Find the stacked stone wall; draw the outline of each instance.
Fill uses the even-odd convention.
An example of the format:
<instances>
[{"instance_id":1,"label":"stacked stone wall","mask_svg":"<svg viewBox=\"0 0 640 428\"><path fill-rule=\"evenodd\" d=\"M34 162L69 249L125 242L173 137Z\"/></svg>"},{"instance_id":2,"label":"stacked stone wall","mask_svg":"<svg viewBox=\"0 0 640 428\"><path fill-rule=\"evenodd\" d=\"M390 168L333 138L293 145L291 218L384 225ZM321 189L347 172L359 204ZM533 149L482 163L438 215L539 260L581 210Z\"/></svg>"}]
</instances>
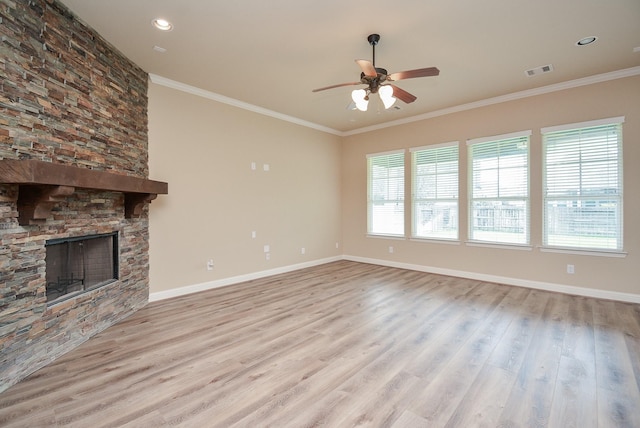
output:
<instances>
[{"instance_id":1,"label":"stacked stone wall","mask_svg":"<svg viewBox=\"0 0 640 428\"><path fill-rule=\"evenodd\" d=\"M55 205L49 219L24 226L18 224L17 202L19 186L0 183L0 392L146 304L148 300L148 222L146 212L138 219L124 219L124 196L120 193L79 189L71 196ZM76 18L58 0L0 0L0 159L34 159L148 179L147 118L147 74ZM45 243L49 239L113 232L119 232L119 280L103 287L57 304L46 304Z\"/></svg>"}]
</instances>

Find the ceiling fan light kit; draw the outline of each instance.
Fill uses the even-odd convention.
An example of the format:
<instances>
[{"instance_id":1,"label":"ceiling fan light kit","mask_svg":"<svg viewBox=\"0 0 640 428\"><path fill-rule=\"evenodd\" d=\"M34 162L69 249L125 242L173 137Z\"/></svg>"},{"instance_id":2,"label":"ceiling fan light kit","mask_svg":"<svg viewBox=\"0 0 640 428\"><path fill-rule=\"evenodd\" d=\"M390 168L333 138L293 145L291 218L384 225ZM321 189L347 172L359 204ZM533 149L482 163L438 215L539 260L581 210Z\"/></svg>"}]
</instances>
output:
<instances>
[{"instance_id":1,"label":"ceiling fan light kit","mask_svg":"<svg viewBox=\"0 0 640 428\"><path fill-rule=\"evenodd\" d=\"M360 81L345 83L315 89L311 92L316 92L339 87L363 84L368 86L364 89L357 89L352 92L352 99L357 109L361 111L366 111L368 106L369 95L377 93L384 105L385 109L392 107L398 98L405 103L412 103L418 98L390 82L411 78L435 76L439 76L439 71L436 67L432 67L412 70L389 74L386 69L375 66L375 47L378 43L380 39L380 34L372 34L367 37L367 40L372 47L373 54L372 61L359 59L354 61L360 66L361 70Z\"/></svg>"},{"instance_id":2,"label":"ceiling fan light kit","mask_svg":"<svg viewBox=\"0 0 640 428\"><path fill-rule=\"evenodd\" d=\"M393 90L392 86L388 85L384 85L379 88L378 92L381 99L385 107L385 109L388 109L393 106L396 100L396 99L393 95Z\"/></svg>"},{"instance_id":3,"label":"ceiling fan light kit","mask_svg":"<svg viewBox=\"0 0 640 428\"><path fill-rule=\"evenodd\" d=\"M365 89L357 89L352 92L352 99L355 104L356 108L361 111L366 111L368 106L369 99L368 94Z\"/></svg>"}]
</instances>

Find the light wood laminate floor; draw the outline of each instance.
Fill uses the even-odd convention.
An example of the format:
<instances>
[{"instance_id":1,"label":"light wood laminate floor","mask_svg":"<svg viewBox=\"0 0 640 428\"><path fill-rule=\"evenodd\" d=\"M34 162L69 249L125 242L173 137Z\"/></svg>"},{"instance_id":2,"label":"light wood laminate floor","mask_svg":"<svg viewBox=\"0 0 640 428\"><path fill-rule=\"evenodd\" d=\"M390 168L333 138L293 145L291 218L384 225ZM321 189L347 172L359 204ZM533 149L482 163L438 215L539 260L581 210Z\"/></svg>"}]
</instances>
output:
<instances>
[{"instance_id":1,"label":"light wood laminate floor","mask_svg":"<svg viewBox=\"0 0 640 428\"><path fill-rule=\"evenodd\" d=\"M341 261L151 304L9 389L0 395L0 426L158 427L163 426L208 427L356 427L640 427L640 305L593 299L345 261Z\"/></svg>"}]
</instances>

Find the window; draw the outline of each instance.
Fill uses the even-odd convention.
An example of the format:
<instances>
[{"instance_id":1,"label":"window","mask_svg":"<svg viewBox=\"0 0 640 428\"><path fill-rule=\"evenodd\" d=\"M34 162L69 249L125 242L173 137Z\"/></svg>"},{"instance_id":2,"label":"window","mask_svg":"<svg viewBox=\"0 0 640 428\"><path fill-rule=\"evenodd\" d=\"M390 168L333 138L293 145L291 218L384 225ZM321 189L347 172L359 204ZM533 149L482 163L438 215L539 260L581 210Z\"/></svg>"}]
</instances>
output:
<instances>
[{"instance_id":1,"label":"window","mask_svg":"<svg viewBox=\"0 0 640 428\"><path fill-rule=\"evenodd\" d=\"M528 167L530 130L518 133L468 140L470 180L469 193L469 240L493 243L518 244L529 244L529 176Z\"/></svg>"},{"instance_id":2,"label":"window","mask_svg":"<svg viewBox=\"0 0 640 428\"><path fill-rule=\"evenodd\" d=\"M458 240L458 142L411 149L412 157L412 236L418 238Z\"/></svg>"},{"instance_id":3,"label":"window","mask_svg":"<svg viewBox=\"0 0 640 428\"><path fill-rule=\"evenodd\" d=\"M367 155L368 165L368 233L374 235L404 236L404 151L395 151L379 154Z\"/></svg>"},{"instance_id":4,"label":"window","mask_svg":"<svg viewBox=\"0 0 640 428\"><path fill-rule=\"evenodd\" d=\"M590 122L546 128L542 129L543 137L544 163L543 176L544 208L543 246L598 250L622 251L622 127L623 117L619 117Z\"/></svg>"}]
</instances>

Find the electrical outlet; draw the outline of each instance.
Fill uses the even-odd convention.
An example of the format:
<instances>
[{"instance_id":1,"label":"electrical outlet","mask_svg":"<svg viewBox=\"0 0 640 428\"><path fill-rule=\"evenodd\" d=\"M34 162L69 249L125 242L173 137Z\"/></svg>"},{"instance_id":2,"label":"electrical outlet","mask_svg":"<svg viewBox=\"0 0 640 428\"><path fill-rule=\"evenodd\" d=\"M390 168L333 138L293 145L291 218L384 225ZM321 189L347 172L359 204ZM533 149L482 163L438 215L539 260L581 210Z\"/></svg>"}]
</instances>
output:
<instances>
[{"instance_id":1,"label":"electrical outlet","mask_svg":"<svg viewBox=\"0 0 640 428\"><path fill-rule=\"evenodd\" d=\"M251 237L254 239L255 239L257 235L256 231L252 231L251 233Z\"/></svg>"},{"instance_id":2,"label":"electrical outlet","mask_svg":"<svg viewBox=\"0 0 640 428\"><path fill-rule=\"evenodd\" d=\"M214 269L214 263L213 259L209 259L206 264L207 270L210 271Z\"/></svg>"},{"instance_id":3,"label":"electrical outlet","mask_svg":"<svg viewBox=\"0 0 640 428\"><path fill-rule=\"evenodd\" d=\"M265 253L265 258L267 261L270 260L270 253Z\"/></svg>"},{"instance_id":4,"label":"electrical outlet","mask_svg":"<svg viewBox=\"0 0 640 428\"><path fill-rule=\"evenodd\" d=\"M270 246L267 244L268 245L264 245L263 249L264 253L269 253L270 251Z\"/></svg>"},{"instance_id":5,"label":"electrical outlet","mask_svg":"<svg viewBox=\"0 0 640 428\"><path fill-rule=\"evenodd\" d=\"M570 264L567 264L567 273L569 274L573 274L575 273L575 269L574 265Z\"/></svg>"},{"instance_id":6,"label":"electrical outlet","mask_svg":"<svg viewBox=\"0 0 640 428\"><path fill-rule=\"evenodd\" d=\"M256 170L256 164L255 162L251 162L251 170Z\"/></svg>"},{"instance_id":7,"label":"electrical outlet","mask_svg":"<svg viewBox=\"0 0 640 428\"><path fill-rule=\"evenodd\" d=\"M306 251L304 247L302 247L301 250L301 254L304 255Z\"/></svg>"},{"instance_id":8,"label":"electrical outlet","mask_svg":"<svg viewBox=\"0 0 640 428\"><path fill-rule=\"evenodd\" d=\"M394 253L394 248L393 246L389 246L388 249L389 253Z\"/></svg>"}]
</instances>

